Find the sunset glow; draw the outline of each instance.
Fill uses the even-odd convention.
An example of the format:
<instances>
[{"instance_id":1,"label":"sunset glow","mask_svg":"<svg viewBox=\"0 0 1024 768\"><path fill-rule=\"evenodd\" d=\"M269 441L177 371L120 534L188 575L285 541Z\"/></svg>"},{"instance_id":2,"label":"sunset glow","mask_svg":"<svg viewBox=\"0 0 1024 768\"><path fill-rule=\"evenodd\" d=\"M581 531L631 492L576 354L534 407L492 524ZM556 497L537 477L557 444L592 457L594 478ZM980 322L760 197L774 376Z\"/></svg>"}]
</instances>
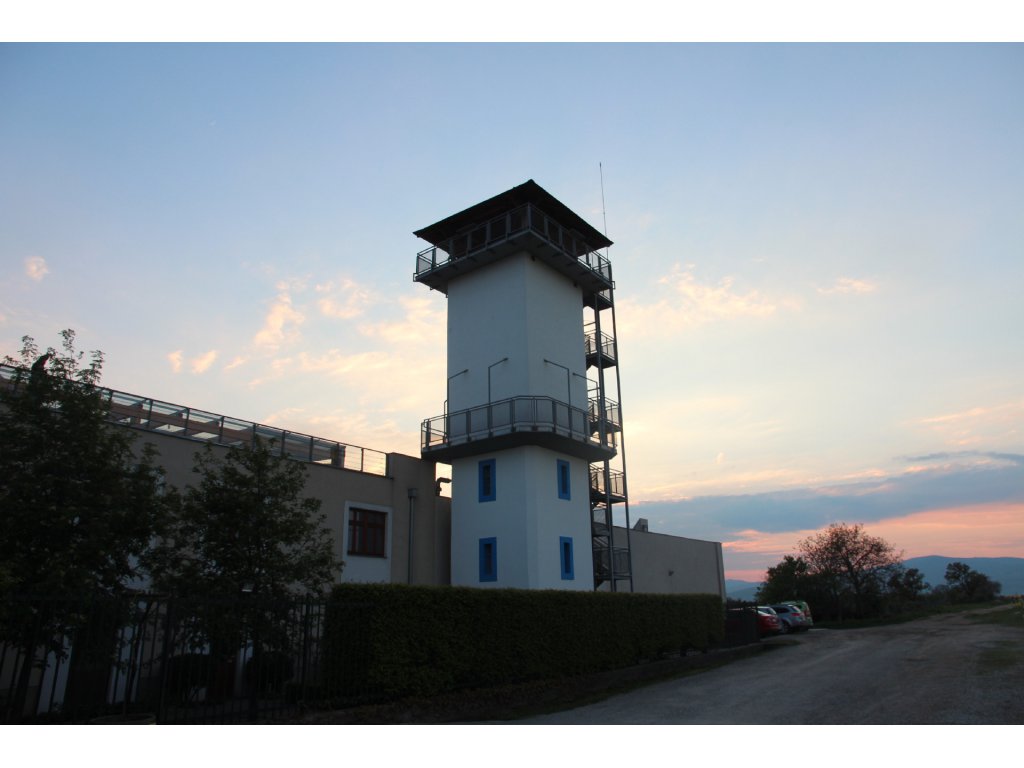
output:
<instances>
[{"instance_id":1,"label":"sunset glow","mask_svg":"<svg viewBox=\"0 0 1024 768\"><path fill-rule=\"evenodd\" d=\"M15 353L25 334L51 346L62 328L75 328L81 348L105 351L104 384L115 389L379 450L419 455L421 421L443 412L446 395L446 297L413 284L418 228L532 178L610 238L631 521L648 518L651 531L723 542L727 575L757 581L803 538L833 522L859 523L908 555L1024 557L1024 259L1024 45L1001 45L49 45L5 44L0 50L0 354Z\"/></svg>"}]
</instances>

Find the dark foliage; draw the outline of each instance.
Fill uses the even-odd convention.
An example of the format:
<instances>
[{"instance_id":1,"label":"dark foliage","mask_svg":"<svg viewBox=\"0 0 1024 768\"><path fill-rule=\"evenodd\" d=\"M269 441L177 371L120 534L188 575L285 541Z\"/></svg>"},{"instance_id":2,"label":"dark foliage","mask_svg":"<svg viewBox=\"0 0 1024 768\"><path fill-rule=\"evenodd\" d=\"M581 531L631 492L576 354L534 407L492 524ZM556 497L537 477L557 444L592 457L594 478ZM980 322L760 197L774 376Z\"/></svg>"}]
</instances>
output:
<instances>
[{"instance_id":1,"label":"dark foliage","mask_svg":"<svg viewBox=\"0 0 1024 768\"><path fill-rule=\"evenodd\" d=\"M721 642L724 631L721 598L711 595L654 595L515 590L491 590L352 584L335 587L328 607L324 661L325 693L340 704L377 695L381 700L407 696L428 696L468 688L505 685L621 668L649 659L694 648L704 650Z\"/></svg>"},{"instance_id":2,"label":"dark foliage","mask_svg":"<svg viewBox=\"0 0 1024 768\"><path fill-rule=\"evenodd\" d=\"M948 588L948 595L951 602L985 602L993 600L1001 591L1001 585L983 574L960 562L954 562L947 565L945 576Z\"/></svg>"},{"instance_id":3,"label":"dark foliage","mask_svg":"<svg viewBox=\"0 0 1024 768\"><path fill-rule=\"evenodd\" d=\"M60 351L51 347L42 355L32 337L25 337L18 358L4 357L10 376L0 380L0 555L0 634L0 639L22 648L38 665L47 650L63 656L69 638L85 630L81 614L49 610L50 602L35 603L32 611L19 610L17 598L37 596L123 597L140 574L139 561L165 520L166 505L161 493L161 474L155 463L155 451L148 445L137 455L132 451L132 433L107 425L107 407L99 385L103 360L101 352L93 352L87 365L74 347L75 333L66 329ZM30 667L26 664L14 698L24 694Z\"/></svg>"},{"instance_id":4,"label":"dark foliage","mask_svg":"<svg viewBox=\"0 0 1024 768\"><path fill-rule=\"evenodd\" d=\"M228 658L247 643L252 643L258 656L262 651L281 648L289 643L287 606L297 597L319 597L341 569L317 498L303 498L307 471L305 465L281 457L274 449L275 443L257 440L250 446L230 448L223 459L219 459L211 446L196 454L194 471L199 475L198 485L187 487L167 528L166 538L145 558L157 589L178 598L199 598L190 629L192 647L198 649L210 643L217 658Z\"/></svg>"}]
</instances>

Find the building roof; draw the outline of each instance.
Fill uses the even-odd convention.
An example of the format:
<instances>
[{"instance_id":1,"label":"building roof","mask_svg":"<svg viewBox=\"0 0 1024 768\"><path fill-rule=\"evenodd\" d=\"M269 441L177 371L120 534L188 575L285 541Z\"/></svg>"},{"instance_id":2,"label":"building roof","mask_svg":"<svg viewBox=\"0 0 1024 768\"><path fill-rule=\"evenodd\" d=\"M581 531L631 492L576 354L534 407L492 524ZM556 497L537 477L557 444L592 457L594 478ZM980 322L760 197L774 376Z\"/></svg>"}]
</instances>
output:
<instances>
[{"instance_id":1,"label":"building roof","mask_svg":"<svg viewBox=\"0 0 1024 768\"><path fill-rule=\"evenodd\" d=\"M434 245L438 245L456 234L522 205L532 204L562 225L579 233L593 249L606 248L613 244L610 240L531 179L522 184L433 224L418 230L414 234Z\"/></svg>"}]
</instances>

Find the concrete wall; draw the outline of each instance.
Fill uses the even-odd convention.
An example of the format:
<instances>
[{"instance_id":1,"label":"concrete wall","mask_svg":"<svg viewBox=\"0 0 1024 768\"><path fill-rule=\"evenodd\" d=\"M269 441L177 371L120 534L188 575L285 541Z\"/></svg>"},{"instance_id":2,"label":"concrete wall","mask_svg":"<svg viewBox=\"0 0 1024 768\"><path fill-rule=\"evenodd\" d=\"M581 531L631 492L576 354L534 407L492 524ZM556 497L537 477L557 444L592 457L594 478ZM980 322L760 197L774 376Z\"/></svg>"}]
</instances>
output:
<instances>
[{"instance_id":1,"label":"concrete wall","mask_svg":"<svg viewBox=\"0 0 1024 768\"><path fill-rule=\"evenodd\" d=\"M426 584L450 584L450 499L435 495L436 464L400 454L388 454L388 476L381 476L317 464L307 463L308 477L305 495L320 499L328 528L335 544L335 555L346 563L340 580ZM157 432L134 430L136 435L136 448L151 442L159 453L158 463L166 470L168 482L179 488L197 484L200 477L193 472L195 452L205 450L207 443ZM347 551L348 516L353 506L387 513L387 558L349 555ZM227 447L213 444L213 451L222 458L227 452ZM409 489L415 489L415 498L410 511ZM412 544L410 552L410 513L412 518Z\"/></svg>"},{"instance_id":2,"label":"concrete wall","mask_svg":"<svg viewBox=\"0 0 1024 768\"><path fill-rule=\"evenodd\" d=\"M721 543L648 532L629 530L635 592L656 593L707 593L720 595L725 600L724 568ZM627 532L625 528L615 526L615 546L625 546Z\"/></svg>"}]
</instances>

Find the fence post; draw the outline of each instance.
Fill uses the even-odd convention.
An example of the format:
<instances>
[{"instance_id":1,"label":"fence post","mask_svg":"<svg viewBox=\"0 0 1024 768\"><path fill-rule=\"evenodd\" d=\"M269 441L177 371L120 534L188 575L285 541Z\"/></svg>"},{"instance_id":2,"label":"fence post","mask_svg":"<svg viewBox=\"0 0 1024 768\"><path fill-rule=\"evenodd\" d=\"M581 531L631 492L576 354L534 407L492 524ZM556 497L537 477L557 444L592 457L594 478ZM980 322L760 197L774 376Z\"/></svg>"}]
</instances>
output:
<instances>
[{"instance_id":1,"label":"fence post","mask_svg":"<svg viewBox=\"0 0 1024 768\"><path fill-rule=\"evenodd\" d=\"M174 603L173 599L168 599L164 625L159 697L156 710L156 719L158 723L164 722L166 711L166 696L169 674L169 663L173 650L173 621Z\"/></svg>"}]
</instances>

